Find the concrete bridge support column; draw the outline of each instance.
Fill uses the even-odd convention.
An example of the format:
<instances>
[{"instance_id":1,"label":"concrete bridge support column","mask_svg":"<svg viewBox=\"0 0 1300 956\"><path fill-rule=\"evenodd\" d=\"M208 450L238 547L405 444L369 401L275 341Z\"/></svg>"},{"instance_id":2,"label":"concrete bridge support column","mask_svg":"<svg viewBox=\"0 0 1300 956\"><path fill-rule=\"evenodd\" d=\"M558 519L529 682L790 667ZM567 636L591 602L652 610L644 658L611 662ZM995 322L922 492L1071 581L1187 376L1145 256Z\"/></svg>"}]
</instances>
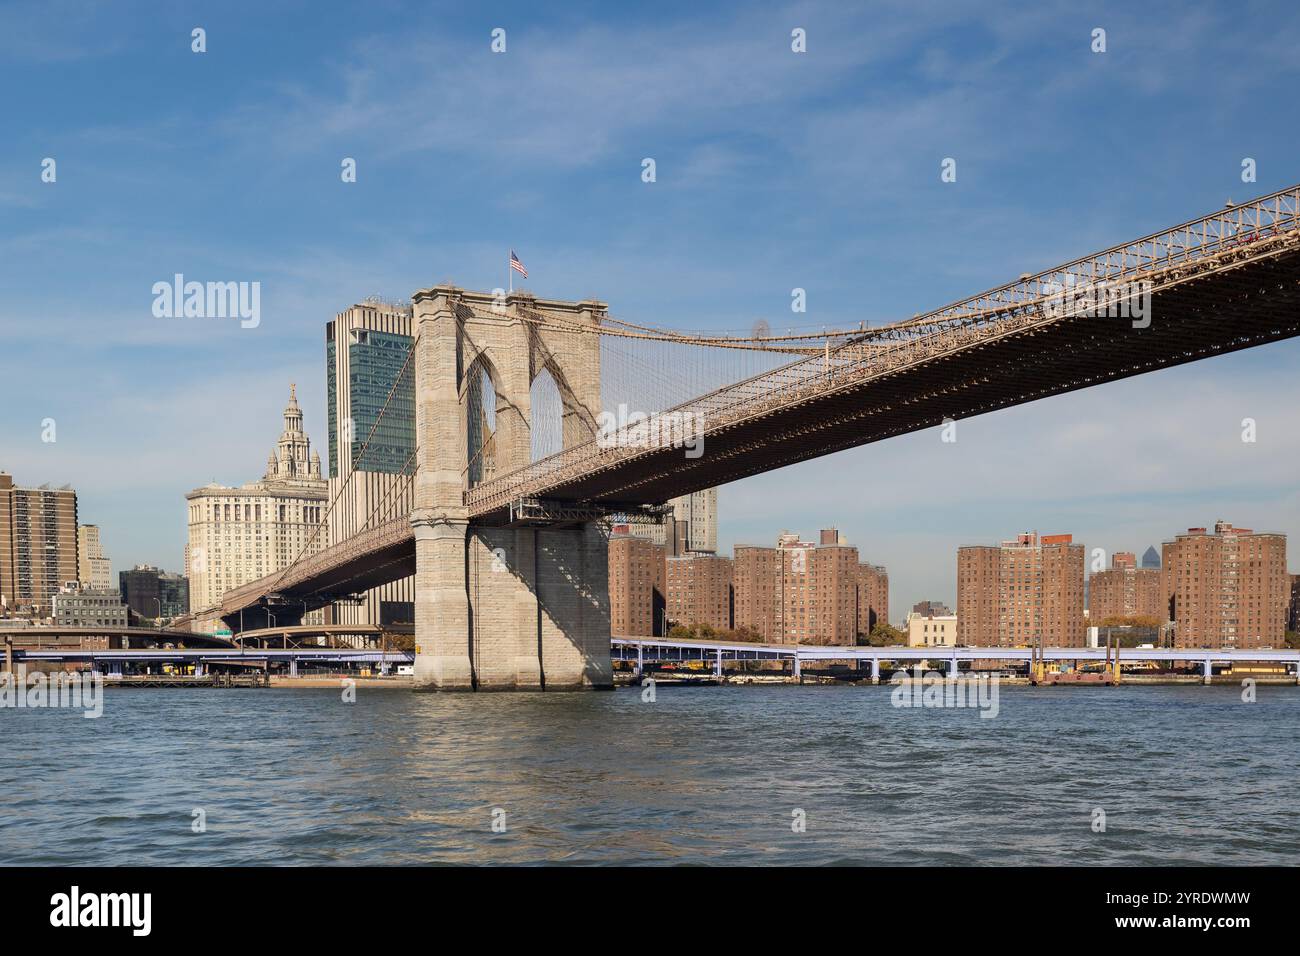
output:
<instances>
[{"instance_id":1,"label":"concrete bridge support column","mask_svg":"<svg viewBox=\"0 0 1300 956\"><path fill-rule=\"evenodd\" d=\"M613 682L611 655L607 541L595 522L576 529L465 527L435 521L425 526L417 523L416 687L431 690L566 690L612 688Z\"/></svg>"},{"instance_id":2,"label":"concrete bridge support column","mask_svg":"<svg viewBox=\"0 0 1300 956\"><path fill-rule=\"evenodd\" d=\"M879 657L873 657L871 660L871 680L872 684L878 685L880 681L880 661Z\"/></svg>"},{"instance_id":3,"label":"concrete bridge support column","mask_svg":"<svg viewBox=\"0 0 1300 956\"><path fill-rule=\"evenodd\" d=\"M416 542L414 688L418 690L471 690L474 684L470 655L470 616L468 590L468 518L463 499L463 477L468 467L465 412L460 395L461 363L462 359L456 290L440 287L416 295L413 305L417 341L415 345L416 435L418 454L411 520Z\"/></svg>"},{"instance_id":4,"label":"concrete bridge support column","mask_svg":"<svg viewBox=\"0 0 1300 956\"><path fill-rule=\"evenodd\" d=\"M608 585L608 540L595 522L572 529L537 530L536 591L540 613L536 632L540 648L540 662L546 689L607 689L613 686L612 664L610 654L610 603Z\"/></svg>"},{"instance_id":5,"label":"concrete bridge support column","mask_svg":"<svg viewBox=\"0 0 1300 956\"><path fill-rule=\"evenodd\" d=\"M470 617L467 568L467 521L425 512L412 515L416 541L416 572L414 688L418 690L474 690L474 677L470 654Z\"/></svg>"},{"instance_id":6,"label":"concrete bridge support column","mask_svg":"<svg viewBox=\"0 0 1300 956\"><path fill-rule=\"evenodd\" d=\"M473 668L476 688L482 690L543 690L539 640L539 604L536 589L536 566L537 532L532 529L470 527L468 539L468 587Z\"/></svg>"},{"instance_id":7,"label":"concrete bridge support column","mask_svg":"<svg viewBox=\"0 0 1300 956\"><path fill-rule=\"evenodd\" d=\"M949 660L949 667L948 678L955 681L959 676L959 664L958 659L954 658Z\"/></svg>"},{"instance_id":8,"label":"concrete bridge support column","mask_svg":"<svg viewBox=\"0 0 1300 956\"><path fill-rule=\"evenodd\" d=\"M1203 684L1208 685L1212 684L1212 661L1208 659L1203 661Z\"/></svg>"}]
</instances>

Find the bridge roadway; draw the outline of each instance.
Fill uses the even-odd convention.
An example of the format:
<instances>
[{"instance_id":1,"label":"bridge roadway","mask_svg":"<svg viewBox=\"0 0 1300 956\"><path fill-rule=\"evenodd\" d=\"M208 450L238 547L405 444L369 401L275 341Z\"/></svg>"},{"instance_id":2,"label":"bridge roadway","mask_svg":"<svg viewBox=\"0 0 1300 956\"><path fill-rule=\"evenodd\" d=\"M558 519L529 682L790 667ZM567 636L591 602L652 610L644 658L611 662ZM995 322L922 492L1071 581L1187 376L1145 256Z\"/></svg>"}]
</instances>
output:
<instances>
[{"instance_id":1,"label":"bridge roadway","mask_svg":"<svg viewBox=\"0 0 1300 956\"><path fill-rule=\"evenodd\" d=\"M481 483L463 492L470 519L478 524L511 524L523 502L538 501L614 510L664 502L674 497L846 449L1062 393L1300 335L1300 185L1032 275L911 320L884 348L864 349L862 337L651 416L651 427L685 413L702 416L704 453L696 459L625 429L609 441L588 440L508 474ZM287 570L228 591L218 612L227 620L273 595L287 604L318 608L339 596L411 575L415 570L414 534L404 516L337 543ZM1097 313L1096 298L1149 282L1150 301L1145 321Z\"/></svg>"}]
</instances>

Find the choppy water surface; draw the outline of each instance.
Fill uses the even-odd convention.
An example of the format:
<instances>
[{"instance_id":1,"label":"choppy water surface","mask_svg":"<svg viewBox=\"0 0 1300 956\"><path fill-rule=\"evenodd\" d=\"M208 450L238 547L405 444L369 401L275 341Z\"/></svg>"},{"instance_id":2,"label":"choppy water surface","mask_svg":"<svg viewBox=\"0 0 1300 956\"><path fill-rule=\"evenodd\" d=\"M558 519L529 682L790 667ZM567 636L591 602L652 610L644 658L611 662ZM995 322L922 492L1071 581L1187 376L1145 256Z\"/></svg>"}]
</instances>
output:
<instances>
[{"instance_id":1,"label":"choppy water surface","mask_svg":"<svg viewBox=\"0 0 1300 956\"><path fill-rule=\"evenodd\" d=\"M332 689L108 690L104 717L91 721L69 711L0 711L0 862L31 864L665 863L780 864L1293 864L1300 861L1299 771L1300 687L1261 687L1255 704L1244 704L1233 688L1155 687L1100 689L1003 687L997 719L981 719L975 710L895 709L887 687L798 687L659 688L656 703L644 703L638 690L580 694L425 695L361 687L353 705ZM507 833L492 833L492 808L505 810ZM192 833L193 810L205 810L207 832ZM1106 812L1106 833L1092 832L1093 809ZM807 832L791 831L796 808L806 813Z\"/></svg>"}]
</instances>

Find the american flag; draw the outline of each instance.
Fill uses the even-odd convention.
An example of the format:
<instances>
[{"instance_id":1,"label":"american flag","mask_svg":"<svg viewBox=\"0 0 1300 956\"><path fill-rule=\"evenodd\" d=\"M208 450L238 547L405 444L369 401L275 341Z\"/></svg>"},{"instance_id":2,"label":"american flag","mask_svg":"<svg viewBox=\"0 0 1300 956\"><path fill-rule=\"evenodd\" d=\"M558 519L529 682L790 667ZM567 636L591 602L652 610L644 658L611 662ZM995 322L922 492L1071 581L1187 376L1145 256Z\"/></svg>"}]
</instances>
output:
<instances>
[{"instance_id":1,"label":"american flag","mask_svg":"<svg viewBox=\"0 0 1300 956\"><path fill-rule=\"evenodd\" d=\"M525 278L529 277L526 269L513 250L510 251L510 267L521 274Z\"/></svg>"}]
</instances>

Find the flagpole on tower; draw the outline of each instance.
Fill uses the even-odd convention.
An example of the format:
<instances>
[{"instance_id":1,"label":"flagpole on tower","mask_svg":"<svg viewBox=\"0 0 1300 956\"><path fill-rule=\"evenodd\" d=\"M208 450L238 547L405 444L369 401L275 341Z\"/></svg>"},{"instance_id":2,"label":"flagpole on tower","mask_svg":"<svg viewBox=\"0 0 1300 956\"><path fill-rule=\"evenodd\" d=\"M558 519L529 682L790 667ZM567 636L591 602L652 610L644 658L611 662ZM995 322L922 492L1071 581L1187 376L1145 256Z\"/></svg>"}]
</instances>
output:
<instances>
[{"instance_id":1,"label":"flagpole on tower","mask_svg":"<svg viewBox=\"0 0 1300 956\"><path fill-rule=\"evenodd\" d=\"M509 285L508 292L512 293L513 289L513 269L511 265L510 259L508 259L508 281Z\"/></svg>"},{"instance_id":2,"label":"flagpole on tower","mask_svg":"<svg viewBox=\"0 0 1300 956\"><path fill-rule=\"evenodd\" d=\"M513 249L511 249L508 263L508 267L511 274L509 276L509 291L513 292L513 272L518 271L524 279L528 279L528 273L521 262L518 258Z\"/></svg>"}]
</instances>

